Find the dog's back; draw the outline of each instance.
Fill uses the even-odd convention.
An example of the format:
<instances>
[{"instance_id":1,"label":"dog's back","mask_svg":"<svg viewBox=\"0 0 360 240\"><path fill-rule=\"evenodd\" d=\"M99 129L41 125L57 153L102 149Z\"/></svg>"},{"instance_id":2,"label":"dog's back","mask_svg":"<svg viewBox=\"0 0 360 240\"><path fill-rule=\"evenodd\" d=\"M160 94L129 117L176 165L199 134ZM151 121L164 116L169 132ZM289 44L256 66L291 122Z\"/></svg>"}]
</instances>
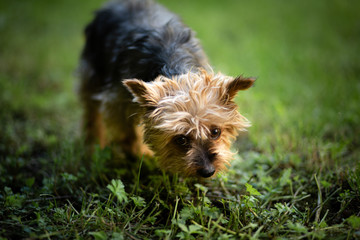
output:
<instances>
[{"instance_id":1,"label":"dog's back","mask_svg":"<svg viewBox=\"0 0 360 240\"><path fill-rule=\"evenodd\" d=\"M110 83L111 85L120 83L123 79L132 78L137 78L146 81L153 81L159 74L169 77L186 73L192 68L207 67L207 61L197 39L193 37L193 32L180 21L179 17L169 11L163 7L151 1L145 0L125 0L121 1L112 2L96 13L94 21L88 25L85 31L86 37L86 44L82 56L82 65L81 73L87 75L86 81L90 81L95 90Z\"/></svg>"}]
</instances>

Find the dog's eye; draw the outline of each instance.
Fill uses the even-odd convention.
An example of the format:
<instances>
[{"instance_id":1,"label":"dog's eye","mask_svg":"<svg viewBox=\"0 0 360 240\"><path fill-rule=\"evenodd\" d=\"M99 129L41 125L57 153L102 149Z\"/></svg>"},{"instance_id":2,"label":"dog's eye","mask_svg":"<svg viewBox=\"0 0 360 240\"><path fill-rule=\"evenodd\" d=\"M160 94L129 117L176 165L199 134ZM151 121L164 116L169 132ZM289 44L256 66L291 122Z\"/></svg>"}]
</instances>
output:
<instances>
[{"instance_id":1,"label":"dog's eye","mask_svg":"<svg viewBox=\"0 0 360 240\"><path fill-rule=\"evenodd\" d=\"M175 137L175 142L180 146L186 147L189 146L190 140L189 142L189 138L183 135L178 135L180 136Z\"/></svg>"},{"instance_id":2,"label":"dog's eye","mask_svg":"<svg viewBox=\"0 0 360 240\"><path fill-rule=\"evenodd\" d=\"M219 138L221 134L221 129L219 128L214 128L212 129L211 130L210 135L211 139L215 140Z\"/></svg>"}]
</instances>

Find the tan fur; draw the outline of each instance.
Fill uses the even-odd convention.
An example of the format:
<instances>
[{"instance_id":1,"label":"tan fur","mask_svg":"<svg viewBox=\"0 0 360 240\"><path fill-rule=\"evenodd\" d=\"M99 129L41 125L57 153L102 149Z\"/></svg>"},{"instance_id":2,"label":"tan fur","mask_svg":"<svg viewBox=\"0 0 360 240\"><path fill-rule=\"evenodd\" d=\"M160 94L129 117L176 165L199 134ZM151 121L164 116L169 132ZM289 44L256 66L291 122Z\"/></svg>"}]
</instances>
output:
<instances>
[{"instance_id":1,"label":"tan fur","mask_svg":"<svg viewBox=\"0 0 360 240\"><path fill-rule=\"evenodd\" d=\"M135 96L135 101L145 108L152 109L145 112L143 123L145 127L145 142L149 144L156 154L160 167L171 172L180 172L186 175L195 175L196 171L200 166L197 166L194 157L197 147L205 143L211 145L211 152L218 154L213 164L218 172L224 170L231 160L233 155L230 151L230 141L236 137L238 131L245 131L250 125L249 121L237 111L237 107L233 100L236 92L240 90L245 90L253 84L254 79L240 77L235 79L221 74L206 73L203 69L198 73L189 73L170 79L160 76L151 83L147 83L137 80L127 80L124 83ZM190 137L193 142L192 147L186 154L177 150L172 142L173 138L178 135L185 135ZM210 130L213 126L221 129L222 133L221 138L216 140L209 139ZM236 81L242 84L233 84Z\"/></svg>"}]
</instances>

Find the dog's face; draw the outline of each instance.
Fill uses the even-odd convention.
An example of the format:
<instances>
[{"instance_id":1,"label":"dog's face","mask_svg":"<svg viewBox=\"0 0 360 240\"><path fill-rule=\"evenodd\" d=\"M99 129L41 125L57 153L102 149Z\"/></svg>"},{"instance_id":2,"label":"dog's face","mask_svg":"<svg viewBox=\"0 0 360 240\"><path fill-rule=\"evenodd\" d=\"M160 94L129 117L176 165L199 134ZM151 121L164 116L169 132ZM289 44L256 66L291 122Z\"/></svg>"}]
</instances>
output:
<instances>
[{"instance_id":1,"label":"dog's face","mask_svg":"<svg viewBox=\"0 0 360 240\"><path fill-rule=\"evenodd\" d=\"M233 78L220 74L214 75L201 71L197 73L190 73L178 76L174 79L170 79L160 76L155 81L148 83L134 79L124 81L124 84L134 96L134 100L142 106L145 112L143 118L144 130L144 141L151 147L158 159L159 164L162 169L172 172L177 172L187 176L209 177L226 168L232 158L233 154L230 150L231 140L235 138L238 132L246 129L251 124L237 110L237 106L233 100L238 91L247 89L253 85L255 79L239 77Z\"/></svg>"}]
</instances>

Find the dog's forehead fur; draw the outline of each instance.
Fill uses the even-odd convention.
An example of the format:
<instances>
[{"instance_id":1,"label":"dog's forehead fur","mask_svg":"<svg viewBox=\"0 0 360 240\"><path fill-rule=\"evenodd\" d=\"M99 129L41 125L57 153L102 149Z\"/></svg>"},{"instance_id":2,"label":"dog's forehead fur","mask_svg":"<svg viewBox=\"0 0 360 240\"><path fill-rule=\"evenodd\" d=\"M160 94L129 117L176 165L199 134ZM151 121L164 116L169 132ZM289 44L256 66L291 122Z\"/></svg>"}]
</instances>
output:
<instances>
[{"instance_id":1,"label":"dog's forehead fur","mask_svg":"<svg viewBox=\"0 0 360 240\"><path fill-rule=\"evenodd\" d=\"M236 129L243 130L251 125L247 119L238 112L236 104L228 97L227 87L232 78L221 74L208 74L205 72L195 73L189 72L189 73L177 76L172 79L166 78L161 76L151 83L153 90L151 94L155 94L158 96L151 96L157 99L157 107L148 115L155 123L153 127L169 133L176 134L192 135L196 138L206 139L214 126L228 131L233 134Z\"/></svg>"}]
</instances>

